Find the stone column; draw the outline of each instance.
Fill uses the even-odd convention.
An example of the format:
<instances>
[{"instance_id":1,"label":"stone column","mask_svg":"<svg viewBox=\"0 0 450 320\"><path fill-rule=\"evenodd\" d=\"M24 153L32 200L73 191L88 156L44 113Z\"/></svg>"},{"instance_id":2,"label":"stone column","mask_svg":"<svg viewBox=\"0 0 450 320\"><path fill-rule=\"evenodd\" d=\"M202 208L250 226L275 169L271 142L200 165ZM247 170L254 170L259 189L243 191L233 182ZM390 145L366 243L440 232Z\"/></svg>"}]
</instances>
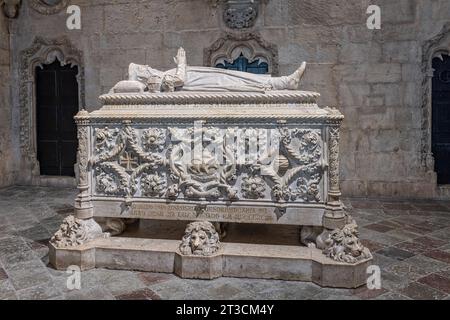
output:
<instances>
[{"instance_id":1,"label":"stone column","mask_svg":"<svg viewBox=\"0 0 450 320\"><path fill-rule=\"evenodd\" d=\"M75 217L82 219L88 219L93 217L93 207L90 201L89 184L89 178L88 171L90 130L89 123L89 115L86 110L82 110L74 117L78 127L78 166L79 176L77 186L79 193L75 201Z\"/></svg>"},{"instance_id":2,"label":"stone column","mask_svg":"<svg viewBox=\"0 0 450 320\"><path fill-rule=\"evenodd\" d=\"M330 229L341 228L345 223L345 213L340 198L341 194L339 184L339 146L340 124L333 124L328 127L328 194L327 209L325 214L323 223L325 228Z\"/></svg>"}]
</instances>

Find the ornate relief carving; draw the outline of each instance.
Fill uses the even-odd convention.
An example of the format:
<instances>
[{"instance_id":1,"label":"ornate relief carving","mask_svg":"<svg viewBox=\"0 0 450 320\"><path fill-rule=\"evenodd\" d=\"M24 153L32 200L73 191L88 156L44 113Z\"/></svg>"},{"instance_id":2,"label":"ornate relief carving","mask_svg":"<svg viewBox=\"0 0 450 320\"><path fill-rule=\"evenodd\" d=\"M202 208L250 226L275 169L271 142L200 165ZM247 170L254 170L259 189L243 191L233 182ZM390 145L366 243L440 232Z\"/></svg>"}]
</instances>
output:
<instances>
[{"instance_id":1,"label":"ornate relief carving","mask_svg":"<svg viewBox=\"0 0 450 320\"><path fill-rule=\"evenodd\" d=\"M179 248L181 253L184 255L199 255L208 256L214 254L220 249L219 235L216 230L214 226L210 222L206 221L197 221L189 224L187 226Z\"/></svg>"},{"instance_id":2,"label":"ornate relief carving","mask_svg":"<svg viewBox=\"0 0 450 320\"><path fill-rule=\"evenodd\" d=\"M166 138L166 129L156 128L151 128L143 131L142 140L143 145L146 150L161 151L164 149L164 146Z\"/></svg>"},{"instance_id":3,"label":"ornate relief carving","mask_svg":"<svg viewBox=\"0 0 450 320\"><path fill-rule=\"evenodd\" d=\"M238 1L240 2L232 1L227 1L223 15L224 22L229 28L234 29L240 29L249 28L253 26L257 18L258 14L258 8L259 4L258 1L249 0L247 1Z\"/></svg>"},{"instance_id":4,"label":"ornate relief carving","mask_svg":"<svg viewBox=\"0 0 450 320\"><path fill-rule=\"evenodd\" d=\"M29 0L28 2L31 8L41 14L48 15L55 14L59 12L65 8L68 4L68 0Z\"/></svg>"},{"instance_id":5,"label":"ornate relief carving","mask_svg":"<svg viewBox=\"0 0 450 320\"><path fill-rule=\"evenodd\" d=\"M330 232L324 244L325 246L323 253L328 257L336 261L348 263L355 263L362 260L372 258L370 251L360 243L357 223L353 222L345 225L342 229L336 229Z\"/></svg>"},{"instance_id":6,"label":"ornate relief carving","mask_svg":"<svg viewBox=\"0 0 450 320\"><path fill-rule=\"evenodd\" d=\"M149 174L145 173L141 176L141 187L143 195L148 196L157 196L161 197L165 194L166 188L166 177L162 175L156 174L158 173L153 174Z\"/></svg>"},{"instance_id":7,"label":"ornate relief carving","mask_svg":"<svg viewBox=\"0 0 450 320\"><path fill-rule=\"evenodd\" d=\"M275 201L322 202L322 177L324 167L321 130L282 127L278 129L241 128L233 127L168 127L167 137L164 129L135 127L126 124L121 128L95 128L93 137L95 152L90 162L94 170L95 191L102 195L155 197L201 199L224 199L235 201L242 199L258 199L271 198ZM250 154L245 154L252 144L259 145L259 153L250 158ZM263 147L270 132L271 145ZM239 145L247 151L239 149Z\"/></svg>"},{"instance_id":8,"label":"ornate relief carving","mask_svg":"<svg viewBox=\"0 0 450 320\"><path fill-rule=\"evenodd\" d=\"M214 66L225 60L230 62L235 60L241 53L251 62L259 59L261 61L267 62L269 66L269 73L274 76L278 76L278 50L276 46L267 42L257 33L243 33L241 34L227 34L217 40L208 48L204 49L204 66Z\"/></svg>"},{"instance_id":9,"label":"ornate relief carving","mask_svg":"<svg viewBox=\"0 0 450 320\"><path fill-rule=\"evenodd\" d=\"M35 72L35 67L54 62L57 57L62 66L68 64L78 66L79 100L80 110L84 104L84 68L82 62L83 57L82 52L73 46L70 42L67 37L63 37L55 39L45 39L40 37L36 37L31 47L20 52L20 85L19 89L20 113L20 144L23 157L29 157L33 162L37 162L36 158L34 126L35 126L34 120L35 108L34 104Z\"/></svg>"},{"instance_id":10,"label":"ornate relief carving","mask_svg":"<svg viewBox=\"0 0 450 320\"><path fill-rule=\"evenodd\" d=\"M79 176L79 184L84 186L88 184L88 147L89 149L88 140L88 132L89 128L85 125L81 124L78 124L78 149L77 156L78 160ZM88 113L85 110L84 113Z\"/></svg>"},{"instance_id":11,"label":"ornate relief carving","mask_svg":"<svg viewBox=\"0 0 450 320\"><path fill-rule=\"evenodd\" d=\"M330 137L329 138L329 187L330 193L334 193L335 195L339 195L339 189L340 191L339 184L339 135L340 131L339 127L329 127L329 133Z\"/></svg>"},{"instance_id":12,"label":"ornate relief carving","mask_svg":"<svg viewBox=\"0 0 450 320\"><path fill-rule=\"evenodd\" d=\"M287 159L291 159L287 168L284 166L281 171L274 166L261 166L261 174L266 177L270 178L274 184L272 188L272 195L274 199L281 202L291 200L293 201L318 202L322 200L320 195L319 184L322 177L323 168L322 147L322 140L320 134L320 130L308 129L290 129L283 127L279 129L281 145L280 150L281 153L285 152ZM290 184L296 179L296 189L291 189ZM280 163L278 159L274 164Z\"/></svg>"},{"instance_id":13,"label":"ornate relief carving","mask_svg":"<svg viewBox=\"0 0 450 320\"><path fill-rule=\"evenodd\" d=\"M100 237L106 237L110 235L102 232L102 228L97 223L94 219L81 220L71 215L64 219L59 229L55 234L50 240L50 241L55 247L60 248L70 247L80 245L90 240Z\"/></svg>"},{"instance_id":14,"label":"ornate relief carving","mask_svg":"<svg viewBox=\"0 0 450 320\"><path fill-rule=\"evenodd\" d=\"M266 186L266 184L262 178L257 176L249 176L251 177L247 177L243 178L243 181L241 186L242 192L242 194L244 198L253 199L264 198L265 194Z\"/></svg>"},{"instance_id":15,"label":"ornate relief carving","mask_svg":"<svg viewBox=\"0 0 450 320\"><path fill-rule=\"evenodd\" d=\"M428 172L434 171L434 160L431 149L431 125L432 105L431 96L433 71L432 64L432 60L437 57L439 57L444 54L450 55L450 23L446 23L441 30L436 36L425 42L422 48L422 122L421 126L422 132L421 146L422 164L423 168Z\"/></svg>"}]
</instances>

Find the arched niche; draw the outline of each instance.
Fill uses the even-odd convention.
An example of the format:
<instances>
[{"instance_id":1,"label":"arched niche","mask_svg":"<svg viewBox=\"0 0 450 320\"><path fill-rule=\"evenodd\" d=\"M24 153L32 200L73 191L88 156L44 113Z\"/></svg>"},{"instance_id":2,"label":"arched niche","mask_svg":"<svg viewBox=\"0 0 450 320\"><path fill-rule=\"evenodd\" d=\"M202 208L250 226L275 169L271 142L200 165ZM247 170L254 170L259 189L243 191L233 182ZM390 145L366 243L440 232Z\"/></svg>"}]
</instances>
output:
<instances>
[{"instance_id":1,"label":"arched niche","mask_svg":"<svg viewBox=\"0 0 450 320\"><path fill-rule=\"evenodd\" d=\"M278 76L278 51L276 46L265 41L257 33L246 33L242 34L227 34L218 39L209 47L204 50L204 66L214 66L225 61L229 62L233 62L242 54L249 62L258 61L267 63L269 68L268 73L274 76Z\"/></svg>"},{"instance_id":2,"label":"arched niche","mask_svg":"<svg viewBox=\"0 0 450 320\"><path fill-rule=\"evenodd\" d=\"M422 135L421 144L421 154L422 166L426 172L434 172L435 160L432 151L432 95L434 70L433 67L433 61L436 57L442 59L442 55L450 55L450 23L446 23L438 34L424 43L422 50L422 72L423 76L422 87L422 120L421 127Z\"/></svg>"},{"instance_id":3,"label":"arched niche","mask_svg":"<svg viewBox=\"0 0 450 320\"><path fill-rule=\"evenodd\" d=\"M32 166L32 176L39 176L39 164L37 158L36 108L36 68L45 65L51 64L57 60L62 66L69 65L78 67L78 73L76 77L78 84L79 110L83 109L85 102L85 86L83 57L82 52L73 46L68 38L64 37L53 39L45 39L40 37L36 37L31 46L20 52L19 80L20 125L20 146L22 159Z\"/></svg>"}]
</instances>

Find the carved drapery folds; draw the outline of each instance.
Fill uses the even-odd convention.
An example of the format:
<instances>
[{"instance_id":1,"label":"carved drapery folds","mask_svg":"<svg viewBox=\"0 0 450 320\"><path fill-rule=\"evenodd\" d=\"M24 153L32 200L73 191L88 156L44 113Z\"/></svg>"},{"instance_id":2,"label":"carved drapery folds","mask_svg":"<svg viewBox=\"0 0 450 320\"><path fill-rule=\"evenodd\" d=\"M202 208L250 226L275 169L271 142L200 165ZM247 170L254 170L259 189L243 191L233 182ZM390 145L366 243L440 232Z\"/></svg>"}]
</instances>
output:
<instances>
[{"instance_id":1,"label":"carved drapery folds","mask_svg":"<svg viewBox=\"0 0 450 320\"><path fill-rule=\"evenodd\" d=\"M20 85L19 89L20 95L20 145L23 156L28 157L34 162L37 162L36 158L35 133L34 134L35 118L35 67L47 64L51 64L57 59L63 65L78 65L78 73L77 78L79 86L79 102L80 110L84 103L84 68L82 62L82 52L73 46L68 38L64 37L53 39L45 39L40 37L36 37L31 47L20 52Z\"/></svg>"},{"instance_id":2,"label":"carved drapery folds","mask_svg":"<svg viewBox=\"0 0 450 320\"><path fill-rule=\"evenodd\" d=\"M269 73L274 76L278 76L278 50L276 46L267 42L257 33L244 33L240 34L227 34L217 40L208 48L204 49L204 66L214 66L225 61L232 62L242 54L250 63L257 60L261 62L267 62L269 67Z\"/></svg>"},{"instance_id":3,"label":"carved drapery folds","mask_svg":"<svg viewBox=\"0 0 450 320\"><path fill-rule=\"evenodd\" d=\"M205 126L193 127L146 128L124 124L120 126L107 126L95 128L92 135L94 153L91 161L95 194L108 196L205 199L215 200L222 199L231 201L265 199L280 202L292 201L299 202L323 202L323 179L324 165L321 129L306 129L284 127L270 129ZM252 143L259 144L258 154L249 153ZM270 140L271 146L265 143Z\"/></svg>"},{"instance_id":4,"label":"carved drapery folds","mask_svg":"<svg viewBox=\"0 0 450 320\"><path fill-rule=\"evenodd\" d=\"M432 90L432 79L433 75L432 60L443 55L450 55L450 23L446 23L441 30L436 36L425 42L422 48L422 73L423 77L422 84L422 125L421 123L422 134L421 145L422 165L426 172L430 172L434 171L434 160L431 148L431 126L432 104L432 98L431 94Z\"/></svg>"}]
</instances>

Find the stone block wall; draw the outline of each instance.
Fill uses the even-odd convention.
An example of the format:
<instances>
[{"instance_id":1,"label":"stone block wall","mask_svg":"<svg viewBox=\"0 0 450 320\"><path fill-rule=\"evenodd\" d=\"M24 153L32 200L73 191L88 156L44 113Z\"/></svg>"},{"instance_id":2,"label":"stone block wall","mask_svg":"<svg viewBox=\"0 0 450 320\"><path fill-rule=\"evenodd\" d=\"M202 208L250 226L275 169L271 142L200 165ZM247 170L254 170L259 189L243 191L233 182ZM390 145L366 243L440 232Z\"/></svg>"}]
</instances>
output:
<instances>
[{"instance_id":1,"label":"stone block wall","mask_svg":"<svg viewBox=\"0 0 450 320\"><path fill-rule=\"evenodd\" d=\"M10 64L9 31L8 20L0 12L0 187L9 186L13 181L13 173L14 171L12 158L11 133L11 115L10 92Z\"/></svg>"},{"instance_id":2,"label":"stone block wall","mask_svg":"<svg viewBox=\"0 0 450 320\"><path fill-rule=\"evenodd\" d=\"M405 198L438 197L435 174L426 169L421 159L422 121L422 88L423 76L421 68L423 43L440 32L444 24L450 22L450 1L446 0L261 0L262 4L258 19L251 31L259 33L263 39L278 46L279 74L288 74L295 70L304 59L309 63L302 85L303 89L321 92L321 105L337 106L346 115L341 136L341 183L344 196L381 196ZM99 107L98 95L106 92L118 81L125 78L128 64L132 62L150 65L160 69L173 68L172 58L180 45L186 49L189 65L203 65L203 51L229 30L224 26L220 4L212 0L95 0L72 0L71 3L81 7L82 30L68 30L65 26L68 15L64 11L51 15L43 15L31 9L25 1L21 6L19 18L12 22L13 81L13 124L17 162L22 159L18 149L20 128L17 53L29 47L36 36L51 38L67 36L84 54L86 107L89 111ZM370 3L381 6L382 30L369 30L366 26L366 10Z\"/></svg>"}]
</instances>

